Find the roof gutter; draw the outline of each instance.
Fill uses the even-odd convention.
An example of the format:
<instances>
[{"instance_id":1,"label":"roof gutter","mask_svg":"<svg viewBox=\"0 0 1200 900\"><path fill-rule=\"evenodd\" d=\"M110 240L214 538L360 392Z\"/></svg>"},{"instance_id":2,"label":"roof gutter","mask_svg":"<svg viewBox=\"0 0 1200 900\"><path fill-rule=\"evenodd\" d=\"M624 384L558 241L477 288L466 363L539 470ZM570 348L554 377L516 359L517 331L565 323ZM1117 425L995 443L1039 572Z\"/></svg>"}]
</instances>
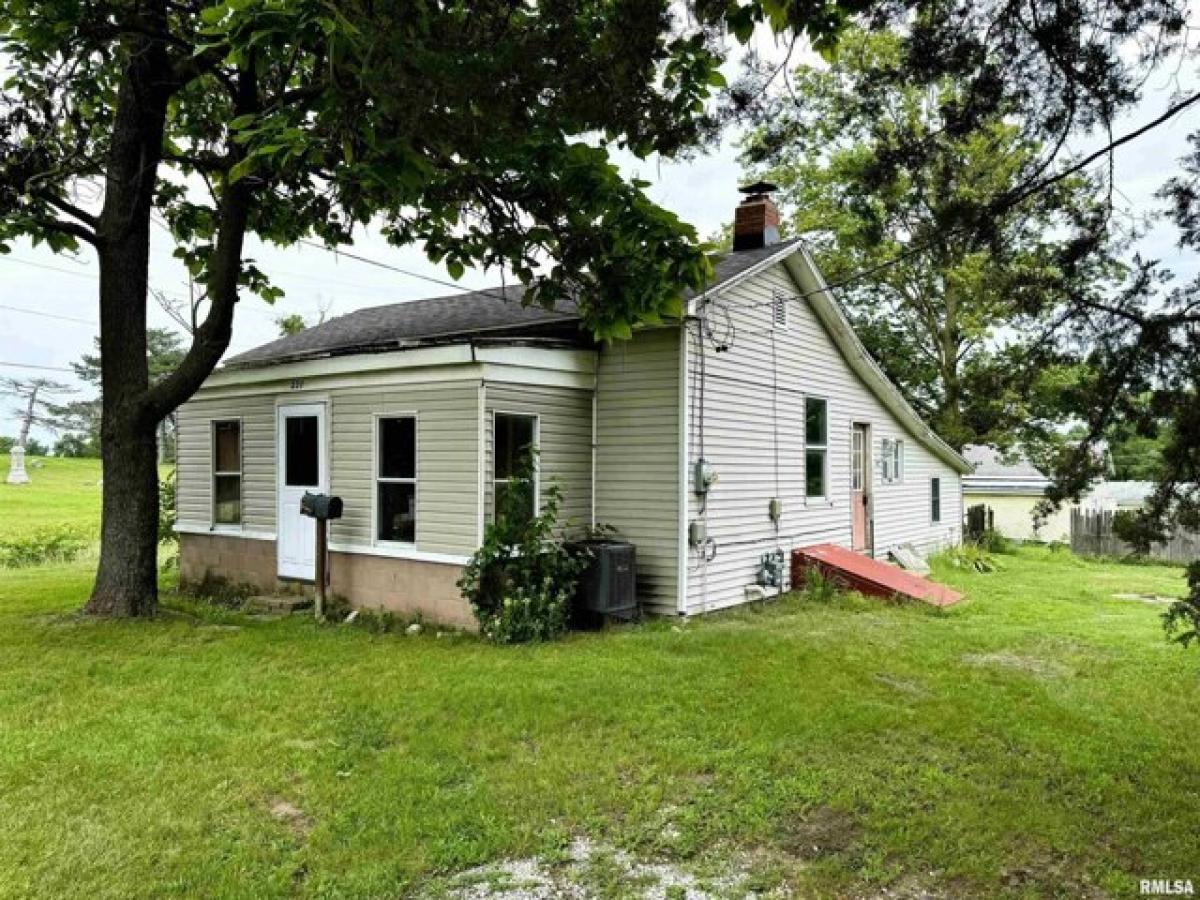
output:
<instances>
[{"instance_id":1,"label":"roof gutter","mask_svg":"<svg viewBox=\"0 0 1200 900\"><path fill-rule=\"evenodd\" d=\"M863 346L841 308L834 299L807 249L801 244L794 244L782 261L801 289L814 313L851 367L883 405L915 436L942 461L962 475L975 473L974 467L934 432L920 417Z\"/></svg>"}]
</instances>

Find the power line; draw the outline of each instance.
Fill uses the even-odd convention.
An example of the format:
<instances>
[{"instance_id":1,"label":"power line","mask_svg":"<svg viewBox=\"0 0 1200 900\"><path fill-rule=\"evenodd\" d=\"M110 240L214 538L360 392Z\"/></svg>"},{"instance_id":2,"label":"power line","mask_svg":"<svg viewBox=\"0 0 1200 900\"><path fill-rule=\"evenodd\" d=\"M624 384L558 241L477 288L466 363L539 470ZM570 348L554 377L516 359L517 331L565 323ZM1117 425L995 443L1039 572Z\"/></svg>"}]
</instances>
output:
<instances>
[{"instance_id":1,"label":"power line","mask_svg":"<svg viewBox=\"0 0 1200 900\"><path fill-rule=\"evenodd\" d=\"M68 372L74 374L74 370L70 368L64 367L49 366L27 363L21 363L0 361L0 367L41 370L50 371Z\"/></svg>"},{"instance_id":2,"label":"power line","mask_svg":"<svg viewBox=\"0 0 1200 900\"><path fill-rule=\"evenodd\" d=\"M98 327L98 323L94 321L85 319L61 315L4 304L0 304L0 309L47 318L88 325L92 327Z\"/></svg>"},{"instance_id":3,"label":"power line","mask_svg":"<svg viewBox=\"0 0 1200 900\"><path fill-rule=\"evenodd\" d=\"M92 280L98 279L98 274L94 272L73 271L69 269L6 255L0 255L0 260L8 262L12 262L45 270L58 272L76 277Z\"/></svg>"},{"instance_id":4,"label":"power line","mask_svg":"<svg viewBox=\"0 0 1200 900\"><path fill-rule=\"evenodd\" d=\"M509 303L515 298L507 296L504 292L498 293L489 288L471 289L455 282L396 266L316 242L304 239L300 239L297 243L331 253L337 256L344 256L359 262L446 287L452 288L461 293L475 293L484 294Z\"/></svg>"}]
</instances>

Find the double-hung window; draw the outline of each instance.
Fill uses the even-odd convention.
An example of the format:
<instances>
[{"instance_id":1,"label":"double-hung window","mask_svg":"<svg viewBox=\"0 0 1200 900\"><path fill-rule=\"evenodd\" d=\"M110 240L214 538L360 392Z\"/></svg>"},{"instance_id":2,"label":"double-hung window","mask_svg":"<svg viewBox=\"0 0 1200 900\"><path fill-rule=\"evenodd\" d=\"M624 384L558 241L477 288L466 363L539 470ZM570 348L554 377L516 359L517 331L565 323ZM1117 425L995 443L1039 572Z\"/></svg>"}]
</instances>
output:
<instances>
[{"instance_id":1,"label":"double-hung window","mask_svg":"<svg viewBox=\"0 0 1200 900\"><path fill-rule=\"evenodd\" d=\"M904 441L900 439L890 439L884 438L882 442L882 480L886 483L897 483L903 481L904 467Z\"/></svg>"},{"instance_id":2,"label":"double-hung window","mask_svg":"<svg viewBox=\"0 0 1200 900\"><path fill-rule=\"evenodd\" d=\"M417 504L417 454L416 417L411 415L378 417L376 421L376 535L379 542L410 544L416 544Z\"/></svg>"},{"instance_id":3,"label":"double-hung window","mask_svg":"<svg viewBox=\"0 0 1200 900\"><path fill-rule=\"evenodd\" d=\"M493 453L493 518L497 517L509 492L518 489L515 479L535 448L537 439L537 416L496 412L494 416ZM529 516L536 516L538 508L538 488L536 470L534 465L532 481L527 488L530 495Z\"/></svg>"},{"instance_id":4,"label":"double-hung window","mask_svg":"<svg viewBox=\"0 0 1200 900\"><path fill-rule=\"evenodd\" d=\"M933 477L931 480L931 523L936 524L941 523L941 486L939 477Z\"/></svg>"},{"instance_id":5,"label":"double-hung window","mask_svg":"<svg viewBox=\"0 0 1200 900\"><path fill-rule=\"evenodd\" d=\"M242 456L241 421L236 419L213 421L212 426L212 518L214 525L237 526L242 523Z\"/></svg>"},{"instance_id":6,"label":"double-hung window","mask_svg":"<svg viewBox=\"0 0 1200 900\"><path fill-rule=\"evenodd\" d=\"M804 402L805 408L805 495L809 498L823 498L828 496L828 468L827 464L828 452L828 402L823 398L806 397Z\"/></svg>"}]
</instances>

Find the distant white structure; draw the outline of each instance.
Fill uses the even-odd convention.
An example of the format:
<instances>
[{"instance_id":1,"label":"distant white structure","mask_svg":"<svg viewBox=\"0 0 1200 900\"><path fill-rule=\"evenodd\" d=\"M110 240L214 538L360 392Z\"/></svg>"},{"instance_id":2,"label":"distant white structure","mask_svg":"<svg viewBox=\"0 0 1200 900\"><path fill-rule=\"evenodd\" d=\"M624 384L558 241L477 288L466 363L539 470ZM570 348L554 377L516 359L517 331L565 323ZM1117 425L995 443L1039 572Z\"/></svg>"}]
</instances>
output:
<instances>
[{"instance_id":1,"label":"distant white structure","mask_svg":"<svg viewBox=\"0 0 1200 900\"><path fill-rule=\"evenodd\" d=\"M1147 481L1100 481L1076 504L1066 503L1035 529L1033 515L1035 505L1043 498L1051 480L1020 453L1008 459L992 447L981 445L969 445L963 448L963 455L975 468L974 473L963 477L964 506L968 507L983 504L992 509L995 529L1004 536L1019 540L1069 541L1071 534L1071 508L1093 511L1135 510L1142 507L1154 488L1154 483Z\"/></svg>"},{"instance_id":2,"label":"distant white structure","mask_svg":"<svg viewBox=\"0 0 1200 900\"><path fill-rule=\"evenodd\" d=\"M8 484L20 485L30 483L30 479L25 468L25 447L18 445L14 445L10 452L10 469L6 480Z\"/></svg>"}]
</instances>

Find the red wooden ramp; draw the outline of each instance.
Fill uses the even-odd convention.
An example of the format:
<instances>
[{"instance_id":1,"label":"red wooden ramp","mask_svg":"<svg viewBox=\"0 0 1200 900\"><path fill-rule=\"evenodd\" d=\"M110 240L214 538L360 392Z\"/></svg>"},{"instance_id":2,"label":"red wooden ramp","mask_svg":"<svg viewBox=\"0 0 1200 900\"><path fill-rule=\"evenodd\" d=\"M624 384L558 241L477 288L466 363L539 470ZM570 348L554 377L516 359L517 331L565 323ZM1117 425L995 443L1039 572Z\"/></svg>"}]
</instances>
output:
<instances>
[{"instance_id":1,"label":"red wooden ramp","mask_svg":"<svg viewBox=\"0 0 1200 900\"><path fill-rule=\"evenodd\" d=\"M819 544L793 550L791 565L792 584L797 587L803 584L806 571L811 567L816 567L829 579L845 584L849 588L865 594L887 598L898 596L919 600L942 608L960 602L962 595L942 585L853 551L831 544Z\"/></svg>"}]
</instances>

